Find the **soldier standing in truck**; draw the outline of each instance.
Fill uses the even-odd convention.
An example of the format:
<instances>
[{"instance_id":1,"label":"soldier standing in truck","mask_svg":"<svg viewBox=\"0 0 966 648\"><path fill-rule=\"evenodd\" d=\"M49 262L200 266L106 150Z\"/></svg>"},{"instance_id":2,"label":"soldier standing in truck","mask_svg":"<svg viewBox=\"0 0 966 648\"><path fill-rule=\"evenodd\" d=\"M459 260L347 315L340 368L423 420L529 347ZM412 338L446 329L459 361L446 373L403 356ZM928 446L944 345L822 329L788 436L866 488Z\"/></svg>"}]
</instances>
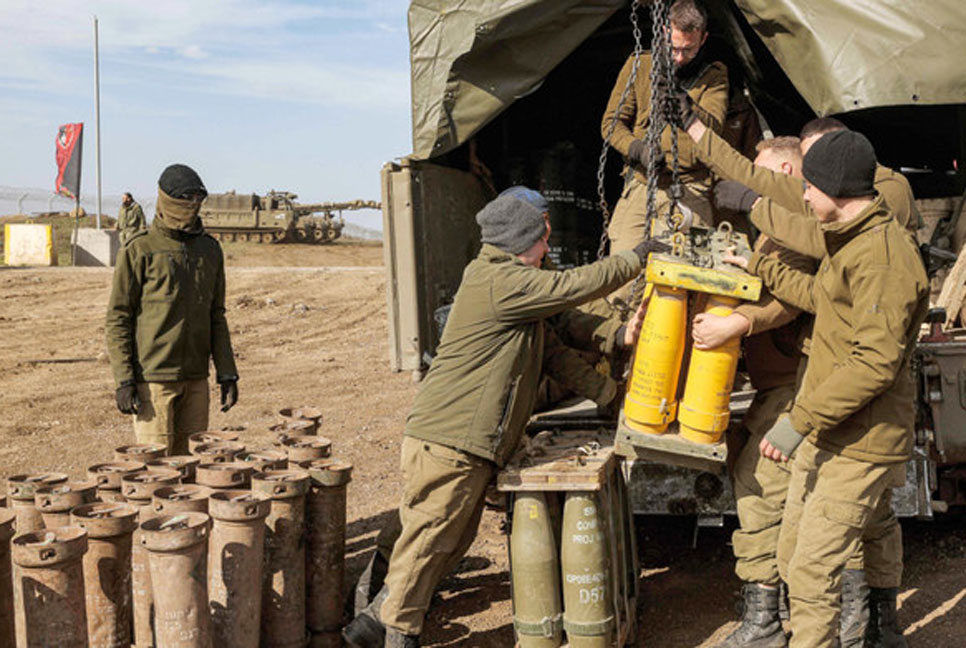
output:
<instances>
[{"instance_id":1,"label":"soldier standing in truck","mask_svg":"<svg viewBox=\"0 0 966 648\"><path fill-rule=\"evenodd\" d=\"M651 54L646 52L641 57L634 84L621 104L621 99L635 63L633 53L626 61L616 81L601 122L602 137L606 138L613 124L609 144L626 158L625 183L608 228L611 254L630 249L646 237L656 232L645 232L648 152L645 143L650 120L649 109L653 89L650 82ZM677 0L669 9L670 14L672 55L677 82L693 100L698 118L720 134L725 118L728 104L728 76L726 67L722 62L708 60L704 46L708 36L706 10L694 0ZM680 175L685 190L681 201L694 215L696 225L711 226L713 221L710 197L712 173L693 153L691 142L680 137L678 156ZM667 210L670 202L668 191L671 180L670 168L662 167L657 180L656 208L659 214ZM670 160L670 125L662 132L661 147Z\"/></svg>"}]
</instances>

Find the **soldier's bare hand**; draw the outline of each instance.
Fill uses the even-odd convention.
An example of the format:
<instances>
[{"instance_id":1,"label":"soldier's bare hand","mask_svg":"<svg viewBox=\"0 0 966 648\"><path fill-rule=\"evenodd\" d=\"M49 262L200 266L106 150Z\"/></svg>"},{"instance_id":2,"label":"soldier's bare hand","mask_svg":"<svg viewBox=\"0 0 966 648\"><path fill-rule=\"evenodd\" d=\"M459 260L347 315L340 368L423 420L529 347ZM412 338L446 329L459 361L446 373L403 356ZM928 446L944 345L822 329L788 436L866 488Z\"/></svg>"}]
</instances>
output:
<instances>
[{"instance_id":1,"label":"soldier's bare hand","mask_svg":"<svg viewBox=\"0 0 966 648\"><path fill-rule=\"evenodd\" d=\"M636 344L641 332L643 322L646 314L649 298L643 299L638 308L629 319L625 325L623 344L626 347L630 347Z\"/></svg>"},{"instance_id":2,"label":"soldier's bare hand","mask_svg":"<svg viewBox=\"0 0 966 648\"><path fill-rule=\"evenodd\" d=\"M727 316L721 316L709 313L698 313L692 323L692 336L695 348L702 350L710 350L719 347L731 339L743 336L749 330L750 324L748 319L741 314L733 313Z\"/></svg>"},{"instance_id":3,"label":"soldier's bare hand","mask_svg":"<svg viewBox=\"0 0 966 648\"><path fill-rule=\"evenodd\" d=\"M761 455L776 462L788 462L789 458L776 448L766 439L762 439L759 445Z\"/></svg>"},{"instance_id":4,"label":"soldier's bare hand","mask_svg":"<svg viewBox=\"0 0 966 648\"><path fill-rule=\"evenodd\" d=\"M721 257L722 261L742 268L743 269L747 270L748 266L748 259L744 257L735 254L735 248L733 247L728 249Z\"/></svg>"}]
</instances>

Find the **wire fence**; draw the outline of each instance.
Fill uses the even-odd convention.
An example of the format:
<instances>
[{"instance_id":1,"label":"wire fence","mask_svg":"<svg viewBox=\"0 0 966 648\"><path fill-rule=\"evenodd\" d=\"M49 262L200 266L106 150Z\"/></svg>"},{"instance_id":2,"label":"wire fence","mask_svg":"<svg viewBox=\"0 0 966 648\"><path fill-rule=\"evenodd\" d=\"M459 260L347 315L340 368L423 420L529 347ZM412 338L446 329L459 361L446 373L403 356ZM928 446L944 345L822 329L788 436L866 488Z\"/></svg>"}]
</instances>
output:
<instances>
[{"instance_id":1,"label":"wire fence","mask_svg":"<svg viewBox=\"0 0 966 648\"><path fill-rule=\"evenodd\" d=\"M37 216L48 213L68 212L76 206L74 200L47 190L32 188L23 188L0 186L0 216L17 215L28 216ZM343 235L354 238L368 240L382 240L382 232L353 222L352 215L347 213L345 217L346 223ZM122 194L115 195L102 195L102 216L116 217L121 205ZM82 196L80 202L81 206L89 216L93 217L96 211L96 196ZM153 219L155 202L153 198L141 200L135 195L134 197L141 205L146 217L149 222Z\"/></svg>"}]
</instances>

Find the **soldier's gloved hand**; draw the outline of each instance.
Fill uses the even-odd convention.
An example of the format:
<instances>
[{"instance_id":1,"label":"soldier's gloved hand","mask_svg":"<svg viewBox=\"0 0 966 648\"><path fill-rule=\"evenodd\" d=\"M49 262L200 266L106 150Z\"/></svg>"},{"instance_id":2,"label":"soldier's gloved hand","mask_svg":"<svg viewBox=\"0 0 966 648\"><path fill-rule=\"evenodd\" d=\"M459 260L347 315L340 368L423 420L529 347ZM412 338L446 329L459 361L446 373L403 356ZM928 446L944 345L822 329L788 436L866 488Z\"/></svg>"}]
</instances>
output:
<instances>
[{"instance_id":1,"label":"soldier's gloved hand","mask_svg":"<svg viewBox=\"0 0 966 648\"><path fill-rule=\"evenodd\" d=\"M643 140L635 139L630 143L628 150L628 158L631 162L635 162L643 166L647 166L647 158L645 142Z\"/></svg>"},{"instance_id":2,"label":"soldier's gloved hand","mask_svg":"<svg viewBox=\"0 0 966 648\"><path fill-rule=\"evenodd\" d=\"M120 412L124 414L137 414L139 409L140 401L134 381L124 381L117 389L115 394L117 407Z\"/></svg>"},{"instance_id":3,"label":"soldier's gloved hand","mask_svg":"<svg viewBox=\"0 0 966 648\"><path fill-rule=\"evenodd\" d=\"M678 126L684 130L688 130L698 118L694 110L693 100L683 89L677 88L675 98L677 102L678 110L677 114Z\"/></svg>"},{"instance_id":4,"label":"soldier's gloved hand","mask_svg":"<svg viewBox=\"0 0 966 648\"><path fill-rule=\"evenodd\" d=\"M714 192L714 202L716 207L732 209L741 212L749 212L761 195L738 182L729 180L722 180L715 185Z\"/></svg>"},{"instance_id":5,"label":"soldier's gloved hand","mask_svg":"<svg viewBox=\"0 0 966 648\"><path fill-rule=\"evenodd\" d=\"M760 451L762 455L775 461L787 462L793 455L795 451L805 437L795 429L788 416L781 416L765 436L760 443Z\"/></svg>"},{"instance_id":6,"label":"soldier's gloved hand","mask_svg":"<svg viewBox=\"0 0 966 648\"><path fill-rule=\"evenodd\" d=\"M238 401L238 396L237 377L230 379L223 379L219 380L221 391L220 399L222 412L226 412L232 408Z\"/></svg>"},{"instance_id":7,"label":"soldier's gloved hand","mask_svg":"<svg viewBox=\"0 0 966 648\"><path fill-rule=\"evenodd\" d=\"M659 253L665 253L671 250L670 246L662 242L655 239L648 239L640 243L633 249L634 253L638 256L643 267L647 262L648 254L652 252Z\"/></svg>"}]
</instances>

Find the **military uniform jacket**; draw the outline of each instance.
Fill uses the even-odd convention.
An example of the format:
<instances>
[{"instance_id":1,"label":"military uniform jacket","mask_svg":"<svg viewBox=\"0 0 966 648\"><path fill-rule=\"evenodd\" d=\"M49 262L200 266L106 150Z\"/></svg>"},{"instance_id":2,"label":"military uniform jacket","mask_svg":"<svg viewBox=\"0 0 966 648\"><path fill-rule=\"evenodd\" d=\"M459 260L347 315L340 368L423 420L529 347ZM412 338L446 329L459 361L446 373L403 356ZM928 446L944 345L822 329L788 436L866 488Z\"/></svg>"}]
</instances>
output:
<instances>
[{"instance_id":1,"label":"military uniform jacket","mask_svg":"<svg viewBox=\"0 0 966 648\"><path fill-rule=\"evenodd\" d=\"M118 216L117 225L123 243L140 230L144 230L146 226L145 219L142 207L137 202L133 202L130 206L121 206Z\"/></svg>"},{"instance_id":2,"label":"military uniform jacket","mask_svg":"<svg viewBox=\"0 0 966 648\"><path fill-rule=\"evenodd\" d=\"M156 218L150 231L135 234L118 253L106 321L107 346L115 379L119 384L130 380L156 382L190 380L208 377L209 358L213 359L218 378L237 376L225 313L225 279L223 255L219 243L205 233L188 234L166 228Z\"/></svg>"},{"instance_id":3,"label":"military uniform jacket","mask_svg":"<svg viewBox=\"0 0 966 648\"><path fill-rule=\"evenodd\" d=\"M477 257L466 267L437 352L407 420L406 435L452 447L503 465L517 447L534 405L543 362L545 319L580 304L606 295L633 278L642 267L635 253L627 251L587 266L559 272L537 269L521 263L518 258L486 243Z\"/></svg>"},{"instance_id":4,"label":"military uniform jacket","mask_svg":"<svg viewBox=\"0 0 966 648\"><path fill-rule=\"evenodd\" d=\"M894 219L881 196L852 221L825 225L823 241L827 253L814 276L793 270L776 259L754 253L748 269L759 275L777 298L816 314L808 366L790 415L794 428L821 448L860 460L876 463L902 462L910 456L913 438L915 388L913 384L910 361L919 329L928 308L928 282L919 253L911 234Z\"/></svg>"},{"instance_id":5,"label":"military uniform jacket","mask_svg":"<svg viewBox=\"0 0 966 648\"><path fill-rule=\"evenodd\" d=\"M606 138L616 113L617 119L609 144L626 158L631 144L635 139L643 140L646 136L650 121L650 107L651 89L650 82L651 56L649 52L641 55L635 82L618 112L618 103L633 69L634 55L629 57L620 72L611 94L601 122L602 137ZM727 113L728 101L728 78L726 66L718 60L706 64L695 77L687 82L685 90L693 102L695 112L705 125L720 133ZM679 162L682 181L686 183L707 181L710 175L706 166L696 157L692 140L684 132L678 130ZM662 132L661 145L670 168L672 163L670 126ZM645 180L645 169L635 161L630 161L638 180Z\"/></svg>"}]
</instances>

